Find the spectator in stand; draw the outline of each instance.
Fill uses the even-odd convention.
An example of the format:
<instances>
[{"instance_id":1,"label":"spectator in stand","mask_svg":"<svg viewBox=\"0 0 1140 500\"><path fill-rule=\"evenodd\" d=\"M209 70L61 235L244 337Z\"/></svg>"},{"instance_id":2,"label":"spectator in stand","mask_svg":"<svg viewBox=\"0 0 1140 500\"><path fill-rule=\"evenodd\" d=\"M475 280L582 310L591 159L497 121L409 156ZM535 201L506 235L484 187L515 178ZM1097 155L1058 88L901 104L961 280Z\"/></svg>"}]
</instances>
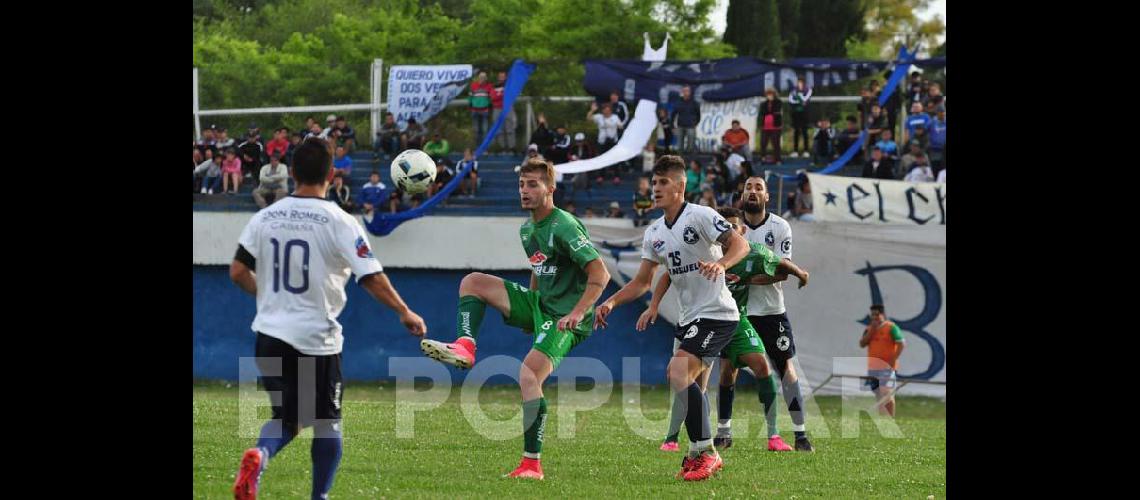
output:
<instances>
[{"instance_id":1,"label":"spectator in stand","mask_svg":"<svg viewBox=\"0 0 1140 500\"><path fill-rule=\"evenodd\" d=\"M860 90L861 95L861 99L856 107L859 112L859 128L863 130L868 129L868 118L872 112L872 108L877 102L876 98L873 96L870 88L864 88Z\"/></svg>"},{"instance_id":2,"label":"spectator in stand","mask_svg":"<svg viewBox=\"0 0 1140 500\"><path fill-rule=\"evenodd\" d=\"M808 156L809 143L808 134L808 120L807 107L812 95L812 88L807 88L804 78L798 78L795 86L789 96L789 104L792 112L793 132L793 151L790 157L795 158L799 157L801 152L805 158ZM803 145L801 150L800 140L801 136L803 140Z\"/></svg>"},{"instance_id":3,"label":"spectator in stand","mask_svg":"<svg viewBox=\"0 0 1140 500\"><path fill-rule=\"evenodd\" d=\"M717 201L713 187L706 186L701 189L697 204L715 209L718 208Z\"/></svg>"},{"instance_id":4,"label":"spectator in stand","mask_svg":"<svg viewBox=\"0 0 1140 500\"><path fill-rule=\"evenodd\" d=\"M200 154L203 159L206 157L206 151L208 150L212 151L213 155L217 155L218 151L217 149L214 125L211 125L203 130L201 139L195 145Z\"/></svg>"},{"instance_id":5,"label":"spectator in stand","mask_svg":"<svg viewBox=\"0 0 1140 500\"><path fill-rule=\"evenodd\" d=\"M617 116L621 123L621 126L618 130L618 136L619 140L624 131L625 127L627 127L630 120L630 114L628 106L625 102L620 100L620 94L617 90L613 90L610 95L608 103L612 110L615 116Z\"/></svg>"},{"instance_id":6,"label":"spectator in stand","mask_svg":"<svg viewBox=\"0 0 1140 500\"><path fill-rule=\"evenodd\" d=\"M840 132L836 140L836 156L846 153L850 148L858 139L861 133L857 125L857 121L854 116L850 115L846 118L847 124L847 128ZM864 157L861 149L855 153L851 160L855 162L862 162Z\"/></svg>"},{"instance_id":7,"label":"spectator in stand","mask_svg":"<svg viewBox=\"0 0 1140 500\"><path fill-rule=\"evenodd\" d=\"M427 137L428 131L423 125L419 124L415 118L408 118L407 125L403 134L403 141L407 149L422 149L424 142Z\"/></svg>"},{"instance_id":8,"label":"spectator in stand","mask_svg":"<svg viewBox=\"0 0 1140 500\"><path fill-rule=\"evenodd\" d=\"M815 221L813 213L813 203L810 183L806 175L801 175L799 185L794 202L791 206L793 207L793 215L796 219L807 222L811 222Z\"/></svg>"},{"instance_id":9,"label":"spectator in stand","mask_svg":"<svg viewBox=\"0 0 1140 500\"><path fill-rule=\"evenodd\" d=\"M938 173L936 180L936 182L941 183L946 183L946 174L947 170L948 169L944 168Z\"/></svg>"},{"instance_id":10,"label":"spectator in stand","mask_svg":"<svg viewBox=\"0 0 1140 500\"><path fill-rule=\"evenodd\" d=\"M436 131L433 135L433 139L423 146L423 151L429 155L434 160L438 163L441 161L450 166L447 156L451 153L450 143L446 139L442 137L440 133Z\"/></svg>"},{"instance_id":11,"label":"spectator in stand","mask_svg":"<svg viewBox=\"0 0 1140 500\"><path fill-rule=\"evenodd\" d=\"M910 137L908 142L918 142L925 152L929 146L930 140L930 129L926 127L916 127L913 133ZM932 125L933 121L930 122Z\"/></svg>"},{"instance_id":12,"label":"spectator in stand","mask_svg":"<svg viewBox=\"0 0 1140 500\"><path fill-rule=\"evenodd\" d=\"M195 167L194 174L196 179L200 177L203 179L201 183L200 190L200 194L213 194L220 180L221 166L221 161L215 161L214 152L212 149L206 149L205 154L205 160Z\"/></svg>"},{"instance_id":13,"label":"spectator in stand","mask_svg":"<svg viewBox=\"0 0 1140 500\"><path fill-rule=\"evenodd\" d=\"M657 129L657 137L664 150L665 154L671 154L673 141L673 123L665 106L657 106L657 113L658 124Z\"/></svg>"},{"instance_id":14,"label":"spectator in stand","mask_svg":"<svg viewBox=\"0 0 1140 500\"><path fill-rule=\"evenodd\" d=\"M495 139L495 143L499 146L500 151L505 151L512 155L516 153L516 146L517 116L513 107L505 118L501 127ZM499 71L497 77L497 81L492 90L491 97L493 113L491 119L491 124L495 123L503 112L503 98L507 74L505 71Z\"/></svg>"},{"instance_id":15,"label":"spectator in stand","mask_svg":"<svg viewBox=\"0 0 1140 500\"><path fill-rule=\"evenodd\" d=\"M265 152L271 159L275 153L280 153L279 158L283 158L289 147L289 129L286 127L282 127L274 131L273 139L267 142Z\"/></svg>"},{"instance_id":16,"label":"spectator in stand","mask_svg":"<svg viewBox=\"0 0 1140 500\"><path fill-rule=\"evenodd\" d=\"M923 81L919 72L916 71L911 74L911 79L909 84L907 87L908 90L907 95L908 101L912 106L915 102L920 104L925 101L926 97L923 85Z\"/></svg>"},{"instance_id":17,"label":"spectator in stand","mask_svg":"<svg viewBox=\"0 0 1140 500\"><path fill-rule=\"evenodd\" d=\"M335 128L336 120L336 114L331 114L326 117L326 123L327 127L323 129L322 128L321 137L326 138L330 137L333 129Z\"/></svg>"},{"instance_id":18,"label":"spectator in stand","mask_svg":"<svg viewBox=\"0 0 1140 500\"><path fill-rule=\"evenodd\" d=\"M293 132L290 137L288 146L285 153L284 159L287 166L291 168L292 166L292 160L295 149L299 146L303 138L301 131Z\"/></svg>"},{"instance_id":19,"label":"spectator in stand","mask_svg":"<svg viewBox=\"0 0 1140 500\"><path fill-rule=\"evenodd\" d=\"M309 132L305 137L313 136L318 137L323 139L328 138L324 131L318 123L314 122L309 128Z\"/></svg>"},{"instance_id":20,"label":"spectator in stand","mask_svg":"<svg viewBox=\"0 0 1140 500\"><path fill-rule=\"evenodd\" d=\"M433 196L441 190L454 178L455 172L440 158L436 163L437 172L433 184L428 188L427 197Z\"/></svg>"},{"instance_id":21,"label":"spectator in stand","mask_svg":"<svg viewBox=\"0 0 1140 500\"><path fill-rule=\"evenodd\" d=\"M871 113L867 118L867 134L868 139L865 146L868 150L881 139L881 133L889 128L886 117L883 113L881 108L877 103L871 107Z\"/></svg>"},{"instance_id":22,"label":"spectator in stand","mask_svg":"<svg viewBox=\"0 0 1140 500\"><path fill-rule=\"evenodd\" d=\"M473 126L475 134L475 144L482 144L485 135L487 131L489 118L491 109L491 96L494 89L492 85L487 81L487 75L485 71L480 71L470 88L468 100L473 121Z\"/></svg>"},{"instance_id":23,"label":"spectator in stand","mask_svg":"<svg viewBox=\"0 0 1140 500\"><path fill-rule=\"evenodd\" d=\"M348 213L352 213L355 204L351 201L350 187L344 181L345 175L338 172L334 175L333 184L328 193L327 199L334 202L343 210Z\"/></svg>"},{"instance_id":24,"label":"spectator in stand","mask_svg":"<svg viewBox=\"0 0 1140 500\"><path fill-rule=\"evenodd\" d=\"M730 129L726 130L722 136L722 143L730 147L733 152L739 154L742 158L747 157L751 157L751 150L750 145L751 139L747 131L741 125L738 119L732 120Z\"/></svg>"},{"instance_id":25,"label":"spectator in stand","mask_svg":"<svg viewBox=\"0 0 1140 500\"><path fill-rule=\"evenodd\" d=\"M246 140L237 147L240 155L244 177L252 178L257 171L257 165L261 164L263 152L264 149L260 141L259 130L255 127L251 127L247 135Z\"/></svg>"},{"instance_id":26,"label":"spectator in stand","mask_svg":"<svg viewBox=\"0 0 1140 500\"><path fill-rule=\"evenodd\" d=\"M652 209L654 204L652 192L650 188L650 179L647 177L640 177L638 181L638 187L633 196L634 222L635 227L643 226L649 224L648 212Z\"/></svg>"},{"instance_id":27,"label":"spectator in stand","mask_svg":"<svg viewBox=\"0 0 1140 500\"><path fill-rule=\"evenodd\" d=\"M566 202L562 209L568 212L573 215L577 216L577 212L575 203L571 200Z\"/></svg>"},{"instance_id":28,"label":"spectator in stand","mask_svg":"<svg viewBox=\"0 0 1140 500\"><path fill-rule=\"evenodd\" d=\"M748 178L742 176L742 171L741 166L751 155L742 156L738 151L730 150L724 161L724 175L728 190L733 190L736 182L742 182Z\"/></svg>"},{"instance_id":29,"label":"spectator in stand","mask_svg":"<svg viewBox=\"0 0 1140 500\"><path fill-rule=\"evenodd\" d=\"M929 129L931 120L930 116L923 112L923 105L918 102L914 102L911 106L911 112L905 122L905 126L907 134L903 139L905 141L914 136L917 128Z\"/></svg>"},{"instance_id":30,"label":"spectator in stand","mask_svg":"<svg viewBox=\"0 0 1140 500\"><path fill-rule=\"evenodd\" d=\"M261 167L259 175L260 184L253 191L252 195L258 208L264 208L270 204L288 195L287 185L290 174L286 165L280 162L283 152L276 151L270 157L270 163ZM267 201L267 195L272 195L272 201Z\"/></svg>"},{"instance_id":31,"label":"spectator in stand","mask_svg":"<svg viewBox=\"0 0 1140 500\"><path fill-rule=\"evenodd\" d=\"M397 123L393 114L389 112L385 116L384 122L377 133L377 139L373 147L374 154L373 159L379 159L380 151L383 150L385 155L385 159L389 159L402 151L401 134Z\"/></svg>"},{"instance_id":32,"label":"spectator in stand","mask_svg":"<svg viewBox=\"0 0 1140 500\"><path fill-rule=\"evenodd\" d=\"M235 141L231 138L228 137L227 129L224 127L220 127L215 130L216 134L215 149L215 156L218 156L218 152L223 152L231 147L235 146Z\"/></svg>"},{"instance_id":33,"label":"spectator in stand","mask_svg":"<svg viewBox=\"0 0 1140 500\"><path fill-rule=\"evenodd\" d=\"M463 159L455 170L460 173L469 163L471 167L466 177L461 181L460 188L461 194L469 198L473 198L478 187L478 161L474 159L472 150L469 148L465 148Z\"/></svg>"},{"instance_id":34,"label":"spectator in stand","mask_svg":"<svg viewBox=\"0 0 1140 500\"><path fill-rule=\"evenodd\" d=\"M916 140L912 140L907 143L907 149L906 153L902 155L899 164L901 168L901 172L909 172L916 161L919 155L924 153L924 149L921 143Z\"/></svg>"},{"instance_id":35,"label":"spectator in stand","mask_svg":"<svg viewBox=\"0 0 1140 500\"><path fill-rule=\"evenodd\" d=\"M705 181L705 175L698 161L694 159L690 159L690 168L686 173L687 179L685 197L690 202L694 202L700 195L701 186Z\"/></svg>"},{"instance_id":36,"label":"spectator in stand","mask_svg":"<svg viewBox=\"0 0 1140 500\"><path fill-rule=\"evenodd\" d=\"M592 207L587 207L585 210L584 218L594 218L597 216L596 215Z\"/></svg>"},{"instance_id":37,"label":"spectator in stand","mask_svg":"<svg viewBox=\"0 0 1140 500\"><path fill-rule=\"evenodd\" d=\"M559 125L553 138L553 144L547 149L547 153L543 155L555 164L561 164L569 161L570 151L572 143L572 139L568 133L566 127ZM539 145L541 149L541 144L534 142Z\"/></svg>"},{"instance_id":38,"label":"spectator in stand","mask_svg":"<svg viewBox=\"0 0 1140 500\"><path fill-rule=\"evenodd\" d=\"M528 144L534 144L538 146L540 153L546 154L555 143L556 135L550 131L545 117L543 113L539 113L537 117L537 127L532 133Z\"/></svg>"},{"instance_id":39,"label":"spectator in stand","mask_svg":"<svg viewBox=\"0 0 1140 500\"><path fill-rule=\"evenodd\" d=\"M621 211L619 202L613 201L609 204L609 208L604 218L624 218L624 212Z\"/></svg>"},{"instance_id":40,"label":"spectator in stand","mask_svg":"<svg viewBox=\"0 0 1140 500\"><path fill-rule=\"evenodd\" d=\"M897 86L894 90L888 97L883 107L883 113L887 116L888 126L887 128L891 130L893 134L897 133L897 120L901 111L902 101L902 96L901 86ZM878 81L872 81L872 88L876 90L876 99L880 98L881 93L878 89L879 85ZM890 71L886 72L889 78Z\"/></svg>"},{"instance_id":41,"label":"spectator in stand","mask_svg":"<svg viewBox=\"0 0 1140 500\"><path fill-rule=\"evenodd\" d=\"M223 192L230 194L230 184L233 185L232 193L236 193L239 191L242 178L242 164L241 159L237 157L237 152L234 148L230 148L225 151L224 159L222 163L223 185Z\"/></svg>"},{"instance_id":42,"label":"spectator in stand","mask_svg":"<svg viewBox=\"0 0 1140 500\"><path fill-rule=\"evenodd\" d=\"M823 165L833 160L838 156L836 152L835 143L837 136L837 132L831 125L831 120L825 117L817 121L817 131L813 138L813 163L816 165Z\"/></svg>"},{"instance_id":43,"label":"spectator in stand","mask_svg":"<svg viewBox=\"0 0 1140 500\"><path fill-rule=\"evenodd\" d=\"M353 163L351 158L346 153L346 148L343 146L337 146L335 150L335 158L333 164L336 174L346 176L350 175L351 173Z\"/></svg>"},{"instance_id":44,"label":"spectator in stand","mask_svg":"<svg viewBox=\"0 0 1140 500\"><path fill-rule=\"evenodd\" d=\"M195 168L203 161L204 161L204 157L197 147L196 141L193 148L193 164Z\"/></svg>"},{"instance_id":45,"label":"spectator in stand","mask_svg":"<svg viewBox=\"0 0 1140 500\"><path fill-rule=\"evenodd\" d=\"M941 171L944 167L943 162L946 143L946 113L943 105L936 108L937 117L931 122L930 131L930 139L928 148L932 166L935 171Z\"/></svg>"},{"instance_id":46,"label":"spectator in stand","mask_svg":"<svg viewBox=\"0 0 1140 500\"><path fill-rule=\"evenodd\" d=\"M693 99L691 86L685 85L681 91L681 99L675 102L673 106L673 127L677 132L679 143L679 149L686 154L695 152L696 128L700 121L700 108L698 103Z\"/></svg>"},{"instance_id":47,"label":"spectator in stand","mask_svg":"<svg viewBox=\"0 0 1140 500\"><path fill-rule=\"evenodd\" d=\"M928 94L924 103L923 109L928 110L933 110L944 104L944 97L941 93L940 84L931 82L929 86Z\"/></svg>"},{"instance_id":48,"label":"spectator in stand","mask_svg":"<svg viewBox=\"0 0 1140 500\"><path fill-rule=\"evenodd\" d=\"M591 143L587 141L584 133L580 132L575 134L574 139L574 143L570 151L570 160L572 161L588 159L597 156L597 152Z\"/></svg>"},{"instance_id":49,"label":"spectator in stand","mask_svg":"<svg viewBox=\"0 0 1140 500\"><path fill-rule=\"evenodd\" d=\"M871 151L871 158L865 163L863 168L862 177L867 178L889 179L893 180L897 178L894 170L894 164L889 158L884 158L882 150L875 146Z\"/></svg>"},{"instance_id":50,"label":"spectator in stand","mask_svg":"<svg viewBox=\"0 0 1140 500\"><path fill-rule=\"evenodd\" d=\"M892 139L892 135L890 130L884 130L881 134L881 140L874 145L883 151L884 156L888 157L893 161L898 161L898 146Z\"/></svg>"},{"instance_id":51,"label":"spectator in stand","mask_svg":"<svg viewBox=\"0 0 1140 500\"><path fill-rule=\"evenodd\" d=\"M920 153L904 180L908 182L934 182L936 178L929 164L925 154Z\"/></svg>"},{"instance_id":52,"label":"spectator in stand","mask_svg":"<svg viewBox=\"0 0 1140 500\"><path fill-rule=\"evenodd\" d=\"M655 145L653 142L649 142L644 148L641 156L642 158L642 173L651 175L656 160Z\"/></svg>"},{"instance_id":53,"label":"spectator in stand","mask_svg":"<svg viewBox=\"0 0 1140 500\"><path fill-rule=\"evenodd\" d=\"M355 130L348 125L344 116L337 116L335 121L334 130L339 131L338 141L337 144L339 145L343 144L348 152L355 150Z\"/></svg>"},{"instance_id":54,"label":"spectator in stand","mask_svg":"<svg viewBox=\"0 0 1140 500\"><path fill-rule=\"evenodd\" d=\"M591 119L598 128L597 144L599 154L604 154L617 143L619 131L622 127L620 119L613 114L612 107L607 103L601 109L601 113L597 113L598 107L596 103L591 103L591 107L587 114L587 119ZM611 177L615 186L621 183L618 164L602 169L597 179L599 184L603 183L605 177Z\"/></svg>"},{"instance_id":55,"label":"spectator in stand","mask_svg":"<svg viewBox=\"0 0 1140 500\"><path fill-rule=\"evenodd\" d=\"M304 126L300 130L303 139L312 133L313 125L319 125L314 117L310 115L306 117Z\"/></svg>"},{"instance_id":56,"label":"spectator in stand","mask_svg":"<svg viewBox=\"0 0 1140 500\"><path fill-rule=\"evenodd\" d=\"M782 165L780 140L782 131L782 104L773 87L765 90L765 100L760 105L760 110L762 127L761 152L762 161L766 161L769 143L774 145L774 163Z\"/></svg>"},{"instance_id":57,"label":"spectator in stand","mask_svg":"<svg viewBox=\"0 0 1140 500\"><path fill-rule=\"evenodd\" d=\"M374 170L370 173L369 182L362 187L360 199L364 215L372 215L375 209L381 205L387 197L387 189L385 184L381 182L379 171Z\"/></svg>"}]
</instances>

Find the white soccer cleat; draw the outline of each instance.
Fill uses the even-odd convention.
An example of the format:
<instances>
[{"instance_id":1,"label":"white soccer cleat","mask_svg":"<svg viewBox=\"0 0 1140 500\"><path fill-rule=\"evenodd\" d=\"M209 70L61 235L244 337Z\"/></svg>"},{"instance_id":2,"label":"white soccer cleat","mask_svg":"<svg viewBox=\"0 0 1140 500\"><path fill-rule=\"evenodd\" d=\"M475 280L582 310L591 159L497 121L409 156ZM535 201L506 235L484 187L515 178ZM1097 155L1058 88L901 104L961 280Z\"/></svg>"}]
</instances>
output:
<instances>
[{"instance_id":1,"label":"white soccer cleat","mask_svg":"<svg viewBox=\"0 0 1140 500\"><path fill-rule=\"evenodd\" d=\"M438 361L463 369L470 369L473 365L475 361L475 347L469 338L461 338L452 343L448 343L427 339L421 340L421 350L427 356Z\"/></svg>"}]
</instances>

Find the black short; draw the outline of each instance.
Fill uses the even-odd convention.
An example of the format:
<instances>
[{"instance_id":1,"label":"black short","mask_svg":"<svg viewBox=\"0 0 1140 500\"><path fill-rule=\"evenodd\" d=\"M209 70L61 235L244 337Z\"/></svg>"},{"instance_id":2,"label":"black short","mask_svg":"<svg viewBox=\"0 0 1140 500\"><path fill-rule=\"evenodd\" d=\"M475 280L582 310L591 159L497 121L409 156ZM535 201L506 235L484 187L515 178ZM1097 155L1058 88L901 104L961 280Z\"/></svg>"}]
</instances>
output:
<instances>
[{"instance_id":1,"label":"black short","mask_svg":"<svg viewBox=\"0 0 1140 500\"><path fill-rule=\"evenodd\" d=\"M284 341L258 332L255 353L260 373L280 373L276 376L258 376L258 383L261 390L270 391L273 419L282 419L284 425L290 427L308 427L314 425L314 419L341 419L342 387L341 355L312 356L301 353Z\"/></svg>"},{"instance_id":2,"label":"black short","mask_svg":"<svg viewBox=\"0 0 1140 500\"><path fill-rule=\"evenodd\" d=\"M785 312L780 314L761 316L748 316L749 320L759 335L767 354L782 377L787 361L795 356L796 352L792 328Z\"/></svg>"},{"instance_id":3,"label":"black short","mask_svg":"<svg viewBox=\"0 0 1140 500\"><path fill-rule=\"evenodd\" d=\"M738 324L737 320L730 321L699 318L692 322L678 326L675 332L675 338L680 341L680 349L700 358L711 357L717 357L720 353L731 341Z\"/></svg>"}]
</instances>

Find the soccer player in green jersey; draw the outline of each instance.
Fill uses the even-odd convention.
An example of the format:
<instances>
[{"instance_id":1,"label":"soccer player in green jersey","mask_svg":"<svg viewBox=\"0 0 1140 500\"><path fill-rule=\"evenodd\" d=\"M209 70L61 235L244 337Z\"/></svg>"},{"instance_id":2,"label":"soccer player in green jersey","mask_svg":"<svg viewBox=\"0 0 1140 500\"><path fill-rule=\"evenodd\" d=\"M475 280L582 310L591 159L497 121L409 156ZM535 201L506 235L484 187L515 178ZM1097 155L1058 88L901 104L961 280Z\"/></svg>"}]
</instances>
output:
<instances>
[{"instance_id":1,"label":"soccer player in green jersey","mask_svg":"<svg viewBox=\"0 0 1140 500\"><path fill-rule=\"evenodd\" d=\"M484 273L470 273L460 282L457 321L457 341L448 343L427 339L421 340L421 349L429 357L460 368L469 369L475 361L476 341L487 304L499 311L507 324L534 333L533 344L520 369L519 379L523 403L524 451L521 463L508 477L543 479L540 456L548 406L542 392L542 384L570 350L592 334L595 304L611 278L589 238L587 230L575 216L554 206L555 172L552 164L541 157L527 159L519 171L519 191L522 208L531 211L531 217L520 228L521 241L532 268L529 288Z\"/></svg>"},{"instance_id":2,"label":"soccer player in green jersey","mask_svg":"<svg viewBox=\"0 0 1140 500\"><path fill-rule=\"evenodd\" d=\"M726 284L743 318L736 329L732 340L721 353L721 370L718 403L718 434L713 443L718 449L732 446L730 427L735 381L739 368L749 367L759 384L759 398L765 413L769 434L768 451L793 451L778 434L774 405L777 393L776 378L771 375L763 344L751 323L745 320L749 286L753 282L761 283L764 277L795 275L803 287L807 284L809 274L788 259L781 259L765 246L757 243L750 243L750 251L740 262L725 271ZM671 282L668 274L664 274L655 288L650 306L640 317L636 327L641 332L656 319L660 302ZM674 399L670 421L670 428L661 449L665 451L676 451L681 419L680 402ZM717 210L742 237L745 230L740 209L725 207Z\"/></svg>"}]
</instances>

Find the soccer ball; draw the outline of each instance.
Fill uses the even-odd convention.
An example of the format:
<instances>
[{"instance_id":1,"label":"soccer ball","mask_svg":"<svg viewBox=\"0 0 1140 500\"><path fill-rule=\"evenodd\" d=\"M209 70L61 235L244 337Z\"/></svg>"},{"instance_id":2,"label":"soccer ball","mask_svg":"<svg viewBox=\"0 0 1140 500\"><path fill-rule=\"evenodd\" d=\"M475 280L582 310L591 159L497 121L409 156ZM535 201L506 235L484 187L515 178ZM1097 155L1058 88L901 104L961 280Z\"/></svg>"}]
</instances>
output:
<instances>
[{"instance_id":1,"label":"soccer ball","mask_svg":"<svg viewBox=\"0 0 1140 500\"><path fill-rule=\"evenodd\" d=\"M391 178L398 188L410 194L424 193L434 181L436 174L436 165L429 155L420 150L414 149L409 149L402 152L394 158L391 164Z\"/></svg>"}]
</instances>

